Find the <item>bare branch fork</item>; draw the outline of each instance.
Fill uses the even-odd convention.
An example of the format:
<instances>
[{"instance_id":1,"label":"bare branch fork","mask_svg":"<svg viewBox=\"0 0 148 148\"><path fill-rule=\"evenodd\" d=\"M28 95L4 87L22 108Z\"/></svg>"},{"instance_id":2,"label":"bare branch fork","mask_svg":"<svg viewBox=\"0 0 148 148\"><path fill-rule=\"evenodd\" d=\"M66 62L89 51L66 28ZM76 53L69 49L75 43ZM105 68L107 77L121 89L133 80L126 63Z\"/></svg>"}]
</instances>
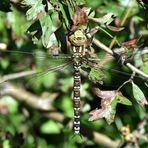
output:
<instances>
[{"instance_id":1,"label":"bare branch fork","mask_svg":"<svg viewBox=\"0 0 148 148\"><path fill-rule=\"evenodd\" d=\"M92 41L95 45L99 47L103 50L105 51L114 57L115 57L115 53L108 47L101 42L95 38L93 38ZM126 62L128 63L125 63L126 66L134 72L138 74L147 79L148 79L148 75L143 72L142 71L138 69L130 63ZM90 33L88 33L86 34L88 38L92 38L92 37Z\"/></svg>"}]
</instances>

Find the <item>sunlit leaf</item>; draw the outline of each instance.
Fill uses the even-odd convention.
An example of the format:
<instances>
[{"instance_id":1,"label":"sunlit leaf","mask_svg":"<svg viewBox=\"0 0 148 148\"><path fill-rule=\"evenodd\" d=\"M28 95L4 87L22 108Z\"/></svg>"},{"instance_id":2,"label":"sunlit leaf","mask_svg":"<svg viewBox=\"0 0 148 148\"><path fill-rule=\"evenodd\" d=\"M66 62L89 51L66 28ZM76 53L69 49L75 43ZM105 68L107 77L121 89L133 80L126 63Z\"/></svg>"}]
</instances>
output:
<instances>
[{"instance_id":1,"label":"sunlit leaf","mask_svg":"<svg viewBox=\"0 0 148 148\"><path fill-rule=\"evenodd\" d=\"M55 73L50 73L50 72L42 76L43 80L43 84L45 88L51 88L49 87L53 86L54 82L55 84L56 77Z\"/></svg>"},{"instance_id":2,"label":"sunlit leaf","mask_svg":"<svg viewBox=\"0 0 148 148\"><path fill-rule=\"evenodd\" d=\"M70 17L71 19L74 14L74 10L73 3L70 1L66 1L67 4Z\"/></svg>"},{"instance_id":3,"label":"sunlit leaf","mask_svg":"<svg viewBox=\"0 0 148 148\"><path fill-rule=\"evenodd\" d=\"M28 0L25 0L21 3L28 6L30 6L30 9L26 12L27 20L33 20L37 19L40 15L45 15L45 5L42 4L42 1L44 0L30 0L32 1Z\"/></svg>"},{"instance_id":4,"label":"sunlit leaf","mask_svg":"<svg viewBox=\"0 0 148 148\"><path fill-rule=\"evenodd\" d=\"M8 111L11 113L16 113L18 110L18 102L16 100L9 96L4 96L6 97L2 97L4 98L2 99L4 103L8 106Z\"/></svg>"},{"instance_id":5,"label":"sunlit leaf","mask_svg":"<svg viewBox=\"0 0 148 148\"><path fill-rule=\"evenodd\" d=\"M0 63L0 66L3 68L1 69L6 69L9 65L10 64L8 59L2 59Z\"/></svg>"},{"instance_id":6,"label":"sunlit leaf","mask_svg":"<svg viewBox=\"0 0 148 148\"><path fill-rule=\"evenodd\" d=\"M55 29L56 31L61 25L61 20L59 18L59 13L58 12L54 12L51 14L51 18L53 25L53 26Z\"/></svg>"},{"instance_id":7,"label":"sunlit leaf","mask_svg":"<svg viewBox=\"0 0 148 148\"><path fill-rule=\"evenodd\" d=\"M117 100L117 102L122 104L131 106L132 104L132 102L125 97L121 95L117 95L115 99Z\"/></svg>"},{"instance_id":8,"label":"sunlit leaf","mask_svg":"<svg viewBox=\"0 0 148 148\"><path fill-rule=\"evenodd\" d=\"M21 38L25 31L26 27L28 27L26 22L24 21L26 21L24 16L13 6L11 7L12 11L13 12L9 12L7 16L7 19L8 23L14 32L13 39L16 40L18 36L20 38ZM24 25L21 24L23 23Z\"/></svg>"},{"instance_id":9,"label":"sunlit leaf","mask_svg":"<svg viewBox=\"0 0 148 148\"><path fill-rule=\"evenodd\" d=\"M43 123L40 128L41 132L45 134L59 134L61 130L62 126L62 124L55 122L51 120L48 121Z\"/></svg>"},{"instance_id":10,"label":"sunlit leaf","mask_svg":"<svg viewBox=\"0 0 148 148\"><path fill-rule=\"evenodd\" d=\"M132 85L133 95L137 102L141 105L146 105L144 104L148 105L148 103L141 89L133 82L132 81Z\"/></svg>"},{"instance_id":11,"label":"sunlit leaf","mask_svg":"<svg viewBox=\"0 0 148 148\"><path fill-rule=\"evenodd\" d=\"M68 18L68 14L67 16L65 9L64 11L63 5L60 4L59 7L60 5L60 12L62 13L63 21L66 25L67 27L69 24L69 19L71 18Z\"/></svg>"},{"instance_id":12,"label":"sunlit leaf","mask_svg":"<svg viewBox=\"0 0 148 148\"><path fill-rule=\"evenodd\" d=\"M42 30L42 35L41 39L42 37L42 42L44 46L44 47L48 48L49 46L50 41L51 37L50 39L51 36L60 26L61 25L60 22L57 21L59 23L55 23L56 25L53 24L53 21L52 21L50 16L48 15L49 16L45 16L41 18L40 17L40 22ZM56 46L57 42L55 39L55 43L52 44L55 44ZM57 15L56 18L57 19ZM57 20L55 20L53 20L55 21Z\"/></svg>"},{"instance_id":13,"label":"sunlit leaf","mask_svg":"<svg viewBox=\"0 0 148 148\"><path fill-rule=\"evenodd\" d=\"M11 147L10 144L10 140L6 139L8 140L4 140L2 144L3 148L10 148Z\"/></svg>"}]
</instances>

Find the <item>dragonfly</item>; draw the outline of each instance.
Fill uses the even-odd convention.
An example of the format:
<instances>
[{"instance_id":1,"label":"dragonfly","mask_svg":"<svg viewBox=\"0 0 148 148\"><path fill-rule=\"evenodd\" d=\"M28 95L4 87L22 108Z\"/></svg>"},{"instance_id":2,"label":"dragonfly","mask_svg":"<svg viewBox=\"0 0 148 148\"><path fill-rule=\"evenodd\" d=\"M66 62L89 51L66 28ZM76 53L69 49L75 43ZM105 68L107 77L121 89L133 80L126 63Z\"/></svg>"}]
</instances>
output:
<instances>
[{"instance_id":1,"label":"dragonfly","mask_svg":"<svg viewBox=\"0 0 148 148\"><path fill-rule=\"evenodd\" d=\"M45 70L41 71L40 70L36 72L36 71L31 74L39 76L41 76L46 73L63 69L69 66L73 65L73 77L74 81L73 86L73 106L74 114L73 125L73 129L75 134L80 134L80 118L81 112L80 107L81 109L80 102L81 94L80 90L81 86L81 68L83 67L87 69L87 68L93 70L94 73L98 72L99 70L105 62L100 61L100 60L95 53L93 55L91 52L91 46L88 46L91 44L91 40L87 36L88 30L85 29L80 27L79 25L77 27L77 24L81 24L87 23L87 20L85 20L86 16L84 15L84 20L78 20L80 19L82 15L79 15L79 13L75 13L75 18L73 22L73 26L71 27L70 32L68 35L68 39L70 46L69 45L70 53L71 54L62 54L58 56L56 55L50 55L46 57L50 59L49 62L53 59L58 61L57 63L61 62L63 64L57 65L55 66L56 62L52 65L51 61L49 64L52 67L45 67ZM19 54L19 53L23 54L27 54L31 56L38 57L41 59L45 59L45 56L40 54L40 55L33 53L26 52L12 51L7 51L7 53L12 53L15 55ZM93 78L90 74L90 79L93 79L95 82L99 80L99 78ZM41 67L47 66L43 64L42 63ZM80 10L80 14L84 14L82 10L82 13ZM28 63L33 63L33 61L29 61ZM24 62L24 66L28 64ZM2 81L9 80L8 78ZM27 56L25 60L26 62L27 60Z\"/></svg>"},{"instance_id":2,"label":"dragonfly","mask_svg":"<svg viewBox=\"0 0 148 148\"><path fill-rule=\"evenodd\" d=\"M68 66L74 65L73 66L73 90L73 107L74 113L73 126L74 134L80 134L80 118L81 112L80 108L81 108L80 102L81 90L80 92L81 84L81 67L86 67L93 68L97 70L101 69L100 68L99 63L100 65L100 59L95 55L97 54L90 54L89 50L87 47L87 43L89 39L86 37L86 33L88 33L81 29L78 29L69 35L69 40L71 45L70 47L71 52L70 54L50 55L48 56L42 55L38 53L38 54L26 52L12 51L7 51L5 52L10 53L14 55L14 56L20 54L27 54L34 57L42 59L49 58L49 63L53 58L58 64L60 61L60 65L56 65L55 67L55 63L53 64L54 66L48 67L44 67L47 69L37 72L31 74L37 74L39 77L49 72L56 71L66 68ZM52 63L49 64L52 65ZM27 56L26 59L27 61Z\"/></svg>"}]
</instances>

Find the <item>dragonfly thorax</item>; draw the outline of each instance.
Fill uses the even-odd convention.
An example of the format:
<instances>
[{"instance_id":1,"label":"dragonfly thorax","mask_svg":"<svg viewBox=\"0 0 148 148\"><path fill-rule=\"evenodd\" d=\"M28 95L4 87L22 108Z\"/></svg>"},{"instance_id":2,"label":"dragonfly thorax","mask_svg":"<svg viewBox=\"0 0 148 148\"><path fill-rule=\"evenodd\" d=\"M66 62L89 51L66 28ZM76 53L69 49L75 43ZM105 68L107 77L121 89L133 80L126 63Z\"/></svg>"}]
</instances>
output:
<instances>
[{"instance_id":1,"label":"dragonfly thorax","mask_svg":"<svg viewBox=\"0 0 148 148\"><path fill-rule=\"evenodd\" d=\"M72 49L73 54L72 52L73 56L73 58L78 58L76 59L82 58L85 54L85 50L84 46L73 46Z\"/></svg>"},{"instance_id":2,"label":"dragonfly thorax","mask_svg":"<svg viewBox=\"0 0 148 148\"><path fill-rule=\"evenodd\" d=\"M87 39L85 35L81 30L78 30L73 33L75 34L72 34L69 38L72 45L77 46L83 46L87 41Z\"/></svg>"}]
</instances>

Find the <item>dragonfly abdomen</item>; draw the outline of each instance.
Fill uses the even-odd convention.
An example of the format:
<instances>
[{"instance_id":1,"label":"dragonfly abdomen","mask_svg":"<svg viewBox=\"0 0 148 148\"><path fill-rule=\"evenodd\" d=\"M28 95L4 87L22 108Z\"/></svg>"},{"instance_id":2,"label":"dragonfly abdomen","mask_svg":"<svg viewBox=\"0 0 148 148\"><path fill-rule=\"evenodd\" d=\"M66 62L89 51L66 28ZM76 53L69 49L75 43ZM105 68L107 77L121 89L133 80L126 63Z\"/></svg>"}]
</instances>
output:
<instances>
[{"instance_id":1,"label":"dragonfly abdomen","mask_svg":"<svg viewBox=\"0 0 148 148\"><path fill-rule=\"evenodd\" d=\"M81 64L78 62L74 62L74 92L73 96L74 108L74 121L73 125L74 131L75 134L79 134L80 132L80 89L81 81L80 68Z\"/></svg>"}]
</instances>

